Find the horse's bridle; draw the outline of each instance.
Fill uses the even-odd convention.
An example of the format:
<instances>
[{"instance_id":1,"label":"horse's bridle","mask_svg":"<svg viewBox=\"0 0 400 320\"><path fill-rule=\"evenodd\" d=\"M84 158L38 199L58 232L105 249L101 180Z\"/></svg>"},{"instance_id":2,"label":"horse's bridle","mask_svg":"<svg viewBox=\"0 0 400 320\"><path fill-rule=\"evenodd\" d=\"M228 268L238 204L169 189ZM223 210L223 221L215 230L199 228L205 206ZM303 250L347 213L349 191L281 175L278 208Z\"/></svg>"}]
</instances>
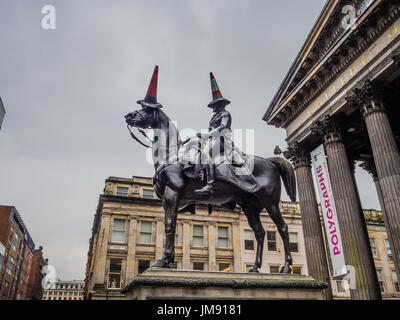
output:
<instances>
[{"instance_id":1,"label":"horse's bridle","mask_svg":"<svg viewBox=\"0 0 400 320\"><path fill-rule=\"evenodd\" d=\"M147 148L151 148L151 146L144 143L138 138L136 136L132 131L131 129L132 127L130 124L127 124L127 127L133 139L140 143L142 145ZM135 128L149 141L150 141L152 145L154 142L154 141L150 139L147 135L144 130L138 127L134 127ZM152 113L153 115L153 119L149 122L151 123L150 127L156 122L157 116L157 112L155 109ZM139 116L143 119L145 119L145 118L141 112L139 112L143 110L144 109L136 111Z\"/></svg>"}]
</instances>

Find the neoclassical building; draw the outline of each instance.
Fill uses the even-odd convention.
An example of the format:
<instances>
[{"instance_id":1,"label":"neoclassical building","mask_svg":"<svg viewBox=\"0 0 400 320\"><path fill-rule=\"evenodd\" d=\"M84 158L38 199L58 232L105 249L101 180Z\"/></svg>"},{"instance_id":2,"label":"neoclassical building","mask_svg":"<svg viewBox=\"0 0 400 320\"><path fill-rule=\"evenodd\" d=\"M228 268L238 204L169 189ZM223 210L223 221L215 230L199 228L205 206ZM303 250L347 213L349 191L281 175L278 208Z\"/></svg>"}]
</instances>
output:
<instances>
[{"instance_id":1,"label":"neoclassical building","mask_svg":"<svg viewBox=\"0 0 400 320\"><path fill-rule=\"evenodd\" d=\"M341 233L345 262L355 268L357 289L351 289L351 298L356 299L381 299L381 273L375 266L365 219L363 215L354 173L357 164L372 174L371 187L375 187L379 197L393 260L398 279L400 268L400 158L399 152L400 136L399 116L400 76L400 0L329 0L325 6L279 89L262 118L269 124L286 130L288 149L284 154L295 164L309 273L318 280L329 280L328 265L318 263L325 255L324 246L310 162L310 152L322 144L326 155Z\"/></svg>"},{"instance_id":2,"label":"neoclassical building","mask_svg":"<svg viewBox=\"0 0 400 320\"><path fill-rule=\"evenodd\" d=\"M50 288L44 290L43 296L42 300L83 300L83 294L84 282L80 280L76 280L68 281L58 279Z\"/></svg>"},{"instance_id":3,"label":"neoclassical building","mask_svg":"<svg viewBox=\"0 0 400 320\"><path fill-rule=\"evenodd\" d=\"M164 237L164 212L160 201L154 193L151 178L141 177L125 178L109 177L105 182L104 192L100 195L98 207L94 219L88 253L85 282L85 299L124 299L120 290L139 274L146 270L163 253ZM210 216L207 208L199 206L195 214L183 213L178 215L176 242L176 262L174 267L180 269L231 272L246 272L254 262L256 245L255 239L245 216L239 209L232 211L216 207ZM392 274L394 268L390 250L386 245L387 239L380 212L370 210L366 212L371 241L375 245L374 258L381 271L382 290L388 298L396 296L399 291L397 279ZM281 202L280 209L289 227L294 273L308 275L308 271L300 207L298 203ZM260 215L266 234L264 248L263 265L259 272L270 273L277 273L284 260L283 244L274 224L265 211ZM350 294L339 282L332 280L331 285L336 298L348 298ZM322 261L326 261L326 255Z\"/></svg>"}]
</instances>

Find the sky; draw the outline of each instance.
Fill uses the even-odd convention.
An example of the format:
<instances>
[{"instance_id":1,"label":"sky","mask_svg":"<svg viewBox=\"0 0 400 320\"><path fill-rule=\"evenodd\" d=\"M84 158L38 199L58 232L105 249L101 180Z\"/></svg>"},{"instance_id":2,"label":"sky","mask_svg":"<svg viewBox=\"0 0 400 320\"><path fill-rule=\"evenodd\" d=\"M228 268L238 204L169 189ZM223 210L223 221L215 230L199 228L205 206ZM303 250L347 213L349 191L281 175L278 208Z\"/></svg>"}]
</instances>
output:
<instances>
[{"instance_id":1,"label":"sky","mask_svg":"<svg viewBox=\"0 0 400 320\"><path fill-rule=\"evenodd\" d=\"M153 176L154 168L145 160L145 149L130 138L124 120L124 115L139 108L135 101L144 98L154 65L159 65L158 101L164 105L164 110L178 125L179 129L191 128L197 131L206 128L213 111L206 107L211 100L209 72L214 72L222 94L233 103L227 107L233 118L232 128L254 129L256 155L267 157L272 156L275 145L286 148L285 131L269 126L262 120L262 116L295 58L323 7L326 0L237 1L223 0L174 0L170 1L94 0L0 0L0 94L7 112L0 133L0 204L15 206L20 213L37 247L43 244L45 256L56 269L57 277L66 280L83 279L94 214L107 177ZM369 174L357 169L357 181L364 208L379 208L376 192ZM42 6L52 4L56 10L56 30L42 29Z\"/></svg>"}]
</instances>

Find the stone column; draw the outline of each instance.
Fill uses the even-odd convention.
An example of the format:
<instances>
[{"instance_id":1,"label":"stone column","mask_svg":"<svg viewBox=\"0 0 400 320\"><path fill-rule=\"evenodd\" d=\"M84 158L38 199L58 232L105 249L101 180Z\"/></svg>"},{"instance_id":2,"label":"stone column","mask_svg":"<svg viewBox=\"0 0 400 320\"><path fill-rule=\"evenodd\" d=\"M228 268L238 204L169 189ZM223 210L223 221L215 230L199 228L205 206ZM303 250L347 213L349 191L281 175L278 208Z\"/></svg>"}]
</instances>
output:
<instances>
[{"instance_id":1,"label":"stone column","mask_svg":"<svg viewBox=\"0 0 400 320\"><path fill-rule=\"evenodd\" d=\"M369 172L373 179L377 192L378 198L380 203L382 214L384 220L385 226L387 233L392 252L392 258L395 264L396 272L398 279L400 279L400 266L397 265L399 261L395 255L393 248L393 244L396 242L393 238L393 234L390 230L390 226L388 223L388 218L386 210L381 187L377 173L376 167L374 162L373 159L372 159L367 162L363 164L362 168Z\"/></svg>"},{"instance_id":2,"label":"stone column","mask_svg":"<svg viewBox=\"0 0 400 320\"><path fill-rule=\"evenodd\" d=\"M208 242L209 262L209 271L217 271L216 256L216 223L212 222L208 223Z\"/></svg>"},{"instance_id":3,"label":"stone column","mask_svg":"<svg viewBox=\"0 0 400 320\"><path fill-rule=\"evenodd\" d=\"M106 266L109 237L111 221L111 216L103 213L102 216L101 229L99 233L99 236L97 244L97 256L95 268L94 273L94 285L105 286L106 281L105 276L105 272Z\"/></svg>"},{"instance_id":4,"label":"stone column","mask_svg":"<svg viewBox=\"0 0 400 320\"><path fill-rule=\"evenodd\" d=\"M191 270L190 259L191 237L190 226L189 221L183 221L182 244L183 255L182 260L182 269L187 270Z\"/></svg>"},{"instance_id":5,"label":"stone column","mask_svg":"<svg viewBox=\"0 0 400 320\"><path fill-rule=\"evenodd\" d=\"M351 171L344 144L337 126L331 118L328 116L321 121L317 121L313 127L314 133L322 136L328 160L328 164L332 187L342 238L345 260L346 264L352 266L355 270L355 279L356 289L350 289L352 299L359 300L376 300L381 299L381 296L369 241L365 231L366 225L359 203L357 196L357 190L353 180Z\"/></svg>"},{"instance_id":6,"label":"stone column","mask_svg":"<svg viewBox=\"0 0 400 320\"><path fill-rule=\"evenodd\" d=\"M162 218L157 218L156 233L156 239L155 254L155 258L157 259L161 257L163 253L164 243L164 219Z\"/></svg>"},{"instance_id":7,"label":"stone column","mask_svg":"<svg viewBox=\"0 0 400 320\"><path fill-rule=\"evenodd\" d=\"M129 284L133 279L135 276L136 254L136 250L137 228L137 217L135 217L130 219L128 233L128 246L127 250L126 271L126 279L125 284Z\"/></svg>"},{"instance_id":8,"label":"stone column","mask_svg":"<svg viewBox=\"0 0 400 320\"><path fill-rule=\"evenodd\" d=\"M367 129L372 150L383 201L383 206L385 213L385 223L388 233L394 261L396 268L397 275L400 276L400 154L394 137L386 110L382 102L378 88L369 81L366 81L363 85L362 89L356 89L352 98L349 102L353 107L357 107L361 110Z\"/></svg>"},{"instance_id":9,"label":"stone column","mask_svg":"<svg viewBox=\"0 0 400 320\"><path fill-rule=\"evenodd\" d=\"M293 162L296 173L299 197L303 232L304 238L306 256L309 275L313 277L316 281L322 281L327 283L329 287L323 291L325 299L329 300L333 299L331 282L322 232L321 221L315 191L311 169L310 153L306 151L297 144L293 145L283 154Z\"/></svg>"},{"instance_id":10,"label":"stone column","mask_svg":"<svg viewBox=\"0 0 400 320\"><path fill-rule=\"evenodd\" d=\"M241 235L239 225L239 221L235 221L232 225L232 233L233 237L232 242L234 259L233 272L234 272L238 273L243 272L242 265L242 261L241 257L242 255L241 246L242 242L241 239ZM236 217L239 218L239 215Z\"/></svg>"}]
</instances>

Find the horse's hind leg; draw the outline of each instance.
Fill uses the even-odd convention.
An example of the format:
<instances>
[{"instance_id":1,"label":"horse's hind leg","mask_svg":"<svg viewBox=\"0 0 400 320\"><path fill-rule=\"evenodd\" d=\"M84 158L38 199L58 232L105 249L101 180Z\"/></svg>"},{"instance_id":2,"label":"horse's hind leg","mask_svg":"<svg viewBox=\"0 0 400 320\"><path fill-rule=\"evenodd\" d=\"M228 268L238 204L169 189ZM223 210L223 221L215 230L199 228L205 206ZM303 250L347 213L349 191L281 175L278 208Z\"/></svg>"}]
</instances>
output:
<instances>
[{"instance_id":1,"label":"horse's hind leg","mask_svg":"<svg viewBox=\"0 0 400 320\"><path fill-rule=\"evenodd\" d=\"M257 199L250 199L245 203L241 203L241 206L248 220L248 222L254 233L256 238L257 246L256 258L255 262L253 266L248 272L258 272L258 269L261 268L262 264L263 248L265 235L265 231L261 223L260 218L260 213L263 207Z\"/></svg>"},{"instance_id":2,"label":"horse's hind leg","mask_svg":"<svg viewBox=\"0 0 400 320\"><path fill-rule=\"evenodd\" d=\"M165 213L165 234L166 238L165 245L165 250L162 257L155 261L152 267L156 267L167 268L170 264L174 262L175 244L175 238L176 226L177 214L179 203L179 196L178 192L174 191L167 186L164 193L163 200L163 205Z\"/></svg>"},{"instance_id":3,"label":"horse's hind leg","mask_svg":"<svg viewBox=\"0 0 400 320\"><path fill-rule=\"evenodd\" d=\"M279 233L283 241L285 253L285 265L280 269L280 273L291 273L292 258L289 243L289 234L287 225L283 219L278 205L271 205L267 203L266 208L271 218L277 227Z\"/></svg>"}]
</instances>

